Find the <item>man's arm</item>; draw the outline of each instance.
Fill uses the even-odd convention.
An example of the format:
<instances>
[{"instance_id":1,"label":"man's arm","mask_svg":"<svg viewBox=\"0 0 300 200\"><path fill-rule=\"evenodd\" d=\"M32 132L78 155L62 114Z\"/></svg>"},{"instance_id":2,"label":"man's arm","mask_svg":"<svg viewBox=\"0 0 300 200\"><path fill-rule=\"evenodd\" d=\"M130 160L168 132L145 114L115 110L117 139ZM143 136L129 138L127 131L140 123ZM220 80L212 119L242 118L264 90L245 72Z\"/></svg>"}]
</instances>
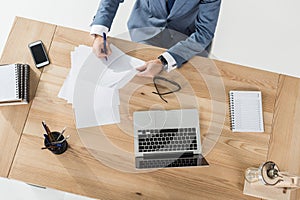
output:
<instances>
[{"instance_id":1,"label":"man's arm","mask_svg":"<svg viewBox=\"0 0 300 200\"><path fill-rule=\"evenodd\" d=\"M97 57L102 58L106 58L111 54L111 50L109 46L108 44L107 46L107 52L103 52L104 46L104 40L102 37L103 33L107 34L109 30L111 27L113 20L115 16L120 3L124 2L124 0L101 0L97 12L91 25L92 25L90 33L92 35L94 35L93 50L93 51Z\"/></svg>"},{"instance_id":2,"label":"man's arm","mask_svg":"<svg viewBox=\"0 0 300 200\"><path fill-rule=\"evenodd\" d=\"M196 29L194 33L189 36L186 40L179 42L167 51L176 61L178 68L185 62L192 58L194 56L204 51L212 41L217 23L220 9L221 0L204 0L200 2L199 12L196 19L195 24Z\"/></svg>"},{"instance_id":3,"label":"man's arm","mask_svg":"<svg viewBox=\"0 0 300 200\"><path fill-rule=\"evenodd\" d=\"M124 0L101 0L97 12L91 25L93 26L96 25L101 25L107 27L109 30L111 27L112 23L115 16L120 3L124 2Z\"/></svg>"}]
</instances>

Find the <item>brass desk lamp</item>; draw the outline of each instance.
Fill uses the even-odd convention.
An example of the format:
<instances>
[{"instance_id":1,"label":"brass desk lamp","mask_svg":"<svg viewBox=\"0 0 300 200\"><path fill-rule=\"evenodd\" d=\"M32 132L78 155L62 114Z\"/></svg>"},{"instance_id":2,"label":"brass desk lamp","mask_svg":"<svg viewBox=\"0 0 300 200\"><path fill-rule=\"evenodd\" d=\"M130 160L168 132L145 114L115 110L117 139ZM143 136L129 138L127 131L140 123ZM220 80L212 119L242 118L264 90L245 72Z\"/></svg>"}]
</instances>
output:
<instances>
[{"instance_id":1,"label":"brass desk lamp","mask_svg":"<svg viewBox=\"0 0 300 200\"><path fill-rule=\"evenodd\" d=\"M260 181L262 184L282 189L285 194L288 189L291 190L299 188L300 188L300 177L298 176L292 175L287 172L280 172L279 168L278 167L275 163L271 161L264 162L259 168L255 168L251 167L246 170L245 175L245 179L250 183L252 183Z\"/></svg>"}]
</instances>

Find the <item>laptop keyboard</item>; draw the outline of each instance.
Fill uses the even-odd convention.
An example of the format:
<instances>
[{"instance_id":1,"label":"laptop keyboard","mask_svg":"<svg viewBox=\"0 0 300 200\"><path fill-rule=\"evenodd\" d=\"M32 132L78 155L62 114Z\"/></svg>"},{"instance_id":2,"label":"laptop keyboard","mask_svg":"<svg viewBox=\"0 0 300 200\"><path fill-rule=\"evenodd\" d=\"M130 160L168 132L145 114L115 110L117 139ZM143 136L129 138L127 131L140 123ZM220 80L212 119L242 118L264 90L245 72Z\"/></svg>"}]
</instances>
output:
<instances>
[{"instance_id":1,"label":"laptop keyboard","mask_svg":"<svg viewBox=\"0 0 300 200\"><path fill-rule=\"evenodd\" d=\"M178 158L176 159L171 159L153 160L146 160L140 161L140 165L139 168L159 168L176 167L194 166L197 166L197 162L198 158Z\"/></svg>"},{"instance_id":2,"label":"laptop keyboard","mask_svg":"<svg viewBox=\"0 0 300 200\"><path fill-rule=\"evenodd\" d=\"M139 153L140 152L157 152L157 151L161 152L178 151L193 150L197 150L196 128L180 128L178 129L160 129L142 130L138 130Z\"/></svg>"}]
</instances>

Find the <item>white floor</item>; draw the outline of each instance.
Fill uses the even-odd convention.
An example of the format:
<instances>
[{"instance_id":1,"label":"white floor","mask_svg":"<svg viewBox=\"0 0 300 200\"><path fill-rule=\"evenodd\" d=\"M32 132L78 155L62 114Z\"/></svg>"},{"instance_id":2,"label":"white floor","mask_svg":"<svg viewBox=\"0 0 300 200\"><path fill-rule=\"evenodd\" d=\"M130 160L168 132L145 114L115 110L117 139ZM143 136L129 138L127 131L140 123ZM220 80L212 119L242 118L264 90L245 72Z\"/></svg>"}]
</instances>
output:
<instances>
[{"instance_id":1,"label":"white floor","mask_svg":"<svg viewBox=\"0 0 300 200\"><path fill-rule=\"evenodd\" d=\"M212 52L215 58L221 60L244 65L256 68L290 75L300 77L300 63L298 58L300 50L300 0L288 0L284 1L278 0L254 0L250 1L230 0L222 1L222 6ZM19 16L83 30L89 31L89 26L99 4L99 0L28 0L24 1L20 0L2 0L0 3L0 53L1 55L10 30L14 20L15 16ZM111 36L117 36L126 32L126 22L129 16L131 8L135 0L126 0L120 7L112 27ZM14 185L7 182L9 180L0 180L0 197L9 200L15 200L20 199L14 191ZM24 194L22 199L27 199L36 200L27 193L28 187L23 185Z\"/></svg>"},{"instance_id":2,"label":"white floor","mask_svg":"<svg viewBox=\"0 0 300 200\"><path fill-rule=\"evenodd\" d=\"M91 200L93 199L73 194L60 191L48 188L46 188L30 185L16 180L12 180L0 177L0 195L1 199L10 200Z\"/></svg>"}]
</instances>

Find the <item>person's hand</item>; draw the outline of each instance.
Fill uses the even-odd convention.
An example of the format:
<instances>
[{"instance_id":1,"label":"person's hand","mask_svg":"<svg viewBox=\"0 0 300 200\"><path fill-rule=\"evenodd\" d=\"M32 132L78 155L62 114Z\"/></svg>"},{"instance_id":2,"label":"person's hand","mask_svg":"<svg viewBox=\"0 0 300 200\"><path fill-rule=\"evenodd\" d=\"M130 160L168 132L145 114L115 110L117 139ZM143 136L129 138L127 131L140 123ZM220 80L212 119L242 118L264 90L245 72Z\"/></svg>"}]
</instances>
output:
<instances>
[{"instance_id":1,"label":"person's hand","mask_svg":"<svg viewBox=\"0 0 300 200\"><path fill-rule=\"evenodd\" d=\"M99 58L105 58L111 54L112 53L109 45L108 41L106 41L107 54L104 53L104 41L103 37L99 35L95 35L94 41L93 44L93 53Z\"/></svg>"},{"instance_id":2,"label":"person's hand","mask_svg":"<svg viewBox=\"0 0 300 200\"><path fill-rule=\"evenodd\" d=\"M163 70L163 66L160 60L158 59L154 60L151 60L147 62L142 66L137 68L137 70L140 72L136 75L141 76L148 77L152 78L158 74Z\"/></svg>"}]
</instances>

